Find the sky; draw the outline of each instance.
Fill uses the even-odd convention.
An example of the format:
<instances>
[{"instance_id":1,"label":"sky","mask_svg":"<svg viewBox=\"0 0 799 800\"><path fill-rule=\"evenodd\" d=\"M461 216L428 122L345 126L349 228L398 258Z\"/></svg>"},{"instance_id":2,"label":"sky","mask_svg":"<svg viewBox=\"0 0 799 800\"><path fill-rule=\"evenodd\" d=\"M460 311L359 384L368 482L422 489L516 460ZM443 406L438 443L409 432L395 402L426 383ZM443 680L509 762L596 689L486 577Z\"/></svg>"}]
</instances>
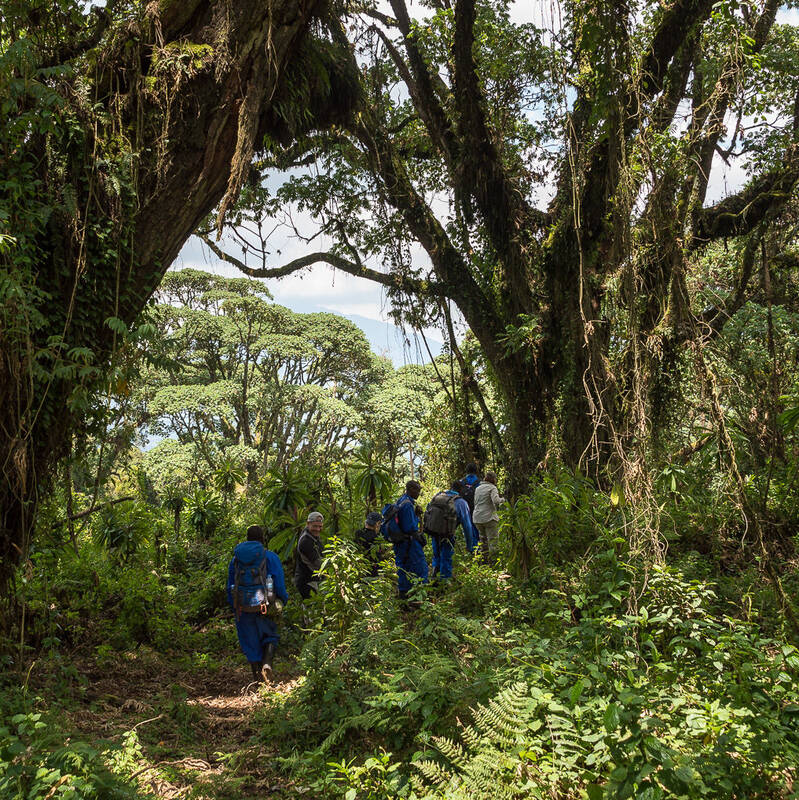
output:
<instances>
[{"instance_id":1,"label":"sky","mask_svg":"<svg viewBox=\"0 0 799 800\"><path fill-rule=\"evenodd\" d=\"M408 334L414 341L407 343L401 333L391 325L388 314L389 306L383 287L365 279L353 277L324 265L318 265L283 279L268 279L265 283L277 302L299 312L326 310L347 316L364 328L375 351L388 354L396 365L429 360L419 336ZM192 267L230 276L241 276L235 268L219 261L195 236L190 238L173 264L172 269ZM707 203L712 203L737 190L746 178L741 164L728 167L717 157L708 192ZM543 23L551 27L555 3L538 3L524 0L513 5L513 21ZM273 266L279 266L310 251L322 250L331 243L316 239L312 245L285 236L274 242L274 247L280 254ZM778 15L778 22L799 25L799 9L782 9ZM444 337L441 331L430 330L425 332L434 353L438 352ZM426 254L419 246L412 250L413 258L421 264L428 263ZM310 219L299 217L298 224L310 226Z\"/></svg>"}]
</instances>

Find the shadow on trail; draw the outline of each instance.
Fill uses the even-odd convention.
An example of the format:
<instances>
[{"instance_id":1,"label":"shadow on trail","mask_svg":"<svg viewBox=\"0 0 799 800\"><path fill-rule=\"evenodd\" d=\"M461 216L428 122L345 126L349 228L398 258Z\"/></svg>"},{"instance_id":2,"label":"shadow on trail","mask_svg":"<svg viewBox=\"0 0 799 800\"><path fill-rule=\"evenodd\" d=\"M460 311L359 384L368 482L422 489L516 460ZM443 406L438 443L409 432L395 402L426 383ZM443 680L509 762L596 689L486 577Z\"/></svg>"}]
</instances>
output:
<instances>
[{"instance_id":1,"label":"shadow on trail","mask_svg":"<svg viewBox=\"0 0 799 800\"><path fill-rule=\"evenodd\" d=\"M272 682L260 686L252 682L248 664L240 659L196 664L187 659L173 660L150 650L142 650L121 655L112 661L78 660L74 662L83 679L72 690L67 714L78 735L91 741L108 740L123 746L133 774L143 790L168 799L180 797L234 800L258 797L292 798L303 795L302 790L286 781L275 767L256 713L269 695L290 693L298 681L287 662L278 661Z\"/></svg>"}]
</instances>

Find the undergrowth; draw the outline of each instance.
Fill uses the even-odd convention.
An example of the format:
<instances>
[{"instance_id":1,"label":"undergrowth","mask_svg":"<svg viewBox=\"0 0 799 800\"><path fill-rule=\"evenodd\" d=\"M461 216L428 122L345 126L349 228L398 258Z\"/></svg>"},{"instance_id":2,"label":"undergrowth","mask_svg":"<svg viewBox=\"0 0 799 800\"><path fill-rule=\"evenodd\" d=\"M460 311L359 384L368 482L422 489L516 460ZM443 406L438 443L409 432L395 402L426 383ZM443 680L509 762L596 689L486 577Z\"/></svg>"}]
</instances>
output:
<instances>
[{"instance_id":1,"label":"undergrowth","mask_svg":"<svg viewBox=\"0 0 799 800\"><path fill-rule=\"evenodd\" d=\"M587 554L562 572L534 575L525 583L476 562L460 561L458 583L443 594L430 594L417 609L404 610L390 597L384 582L362 583L342 595L336 564L351 566L358 561L344 544L329 555L327 592L317 611L326 621L310 634L301 653L304 682L288 699L265 706L262 721L272 747L279 742L283 767L297 774L314 777L317 792L348 798L619 798L788 797L799 752L799 653L779 635L768 635L717 593L711 581L692 575L692 559L686 558L682 567L650 566L629 556L623 540L605 529Z\"/></svg>"},{"instance_id":2,"label":"undergrowth","mask_svg":"<svg viewBox=\"0 0 799 800\"><path fill-rule=\"evenodd\" d=\"M791 798L799 754L799 654L786 636L772 597L754 563L743 564L733 576L690 547L691 536L675 542L668 564L656 565L629 552L620 509L579 480L542 485L535 497L505 515L505 528L524 518L502 545L512 563L522 548L538 545L521 576L469 557L458 541L453 582L418 588L413 602L401 605L395 594L393 563L384 562L377 578L367 579L368 566L351 542L331 538L325 553L323 591L305 605L292 596L283 621L280 659L291 664L292 691L266 691L252 716L253 739L229 763L247 763L248 753L270 752L270 765L293 786L307 786L320 797L367 798L616 798ZM44 547L34 554L22 591L29 626L24 651L12 650L11 667L34 654L53 677L46 690L55 695L82 680L68 663L70 649L89 649L98 665L120 665L120 654L145 645L199 669L210 669L216 657L238 658L233 626L225 616L224 579L235 535L222 532L191 546L168 546L161 562L137 549L122 560L95 540L82 542L79 559L68 548ZM123 776L137 772L136 736L117 746L81 743L53 712L57 699L34 700L10 686L3 696L0 752L1 797L133 797ZM145 735L160 743L161 727L187 728L180 741L190 741L201 722L183 718L196 708L169 697L158 705L164 719ZM694 508L677 506L684 521Z\"/></svg>"}]
</instances>

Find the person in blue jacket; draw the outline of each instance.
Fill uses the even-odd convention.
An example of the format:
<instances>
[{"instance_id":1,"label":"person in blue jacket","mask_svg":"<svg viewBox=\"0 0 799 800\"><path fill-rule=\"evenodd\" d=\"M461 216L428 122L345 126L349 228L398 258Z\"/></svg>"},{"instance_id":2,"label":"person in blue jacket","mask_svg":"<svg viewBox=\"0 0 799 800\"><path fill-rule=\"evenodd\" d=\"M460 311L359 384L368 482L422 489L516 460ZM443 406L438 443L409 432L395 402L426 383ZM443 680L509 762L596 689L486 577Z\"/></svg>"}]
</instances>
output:
<instances>
[{"instance_id":1,"label":"person in blue jacket","mask_svg":"<svg viewBox=\"0 0 799 800\"><path fill-rule=\"evenodd\" d=\"M267 604L257 605L261 600L266 601L263 589L250 587L252 580L249 576L257 573L265 574L267 581L271 578L274 596L284 604L288 601L283 570L279 557L264 546L264 532L262 526L254 525L247 528L247 541L237 544L229 566L227 586L227 599L236 616L236 628L240 646L251 667L254 680L260 681L271 678L273 657L279 640L276 621L267 614ZM237 564L240 578L238 599L234 596ZM265 558L265 570L260 569Z\"/></svg>"},{"instance_id":2,"label":"person in blue jacket","mask_svg":"<svg viewBox=\"0 0 799 800\"><path fill-rule=\"evenodd\" d=\"M469 553L473 553L477 544L477 539L476 530L473 525L471 517L471 511L469 505L460 495L461 481L454 481L451 486L450 490L445 493L456 496L455 507L457 518L463 532L466 546Z\"/></svg>"},{"instance_id":3,"label":"person in blue jacket","mask_svg":"<svg viewBox=\"0 0 799 800\"><path fill-rule=\"evenodd\" d=\"M422 543L423 539L419 531L419 522L416 512L416 502L421 492L421 486L417 481L411 480L406 483L405 492L397 501L396 527L389 522L387 535L393 546L398 574L398 591L401 598L405 598L411 588L411 579L416 578L427 584L428 577L428 566Z\"/></svg>"},{"instance_id":4,"label":"person in blue jacket","mask_svg":"<svg viewBox=\"0 0 799 800\"><path fill-rule=\"evenodd\" d=\"M457 488L461 498L466 502L469 510L470 522L474 509L474 499L476 488L480 485L481 481L478 475L478 466L475 462L471 462L466 465L466 475L458 481L453 482L453 488ZM469 549L471 553L477 545L479 540L479 532L472 522L471 526L472 536L472 545Z\"/></svg>"},{"instance_id":5,"label":"person in blue jacket","mask_svg":"<svg viewBox=\"0 0 799 800\"><path fill-rule=\"evenodd\" d=\"M475 547L471 517L468 505L459 495L460 481L454 481L449 490L441 493L442 496L454 497L454 507L456 518L454 526L449 536L436 536L431 534L433 554L432 565L433 579L439 578L443 580L451 579L453 572L454 535L458 525L462 528L468 552L472 553Z\"/></svg>"}]
</instances>

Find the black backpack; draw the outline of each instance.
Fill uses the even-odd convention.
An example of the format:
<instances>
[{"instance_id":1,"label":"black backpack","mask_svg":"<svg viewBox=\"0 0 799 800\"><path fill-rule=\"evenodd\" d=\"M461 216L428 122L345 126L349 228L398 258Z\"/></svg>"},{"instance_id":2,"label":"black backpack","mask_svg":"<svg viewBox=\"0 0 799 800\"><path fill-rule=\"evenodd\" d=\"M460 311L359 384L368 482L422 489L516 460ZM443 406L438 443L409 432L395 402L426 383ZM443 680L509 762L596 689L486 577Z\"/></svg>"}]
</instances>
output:
<instances>
[{"instance_id":1,"label":"black backpack","mask_svg":"<svg viewBox=\"0 0 799 800\"><path fill-rule=\"evenodd\" d=\"M459 486L459 493L462 499L466 501L469 507L470 515L474 512L474 497L476 488L481 484L479 480L472 484L466 482L464 478L458 482Z\"/></svg>"},{"instance_id":2,"label":"black backpack","mask_svg":"<svg viewBox=\"0 0 799 800\"><path fill-rule=\"evenodd\" d=\"M455 505L456 495L440 492L430 501L425 512L423 524L425 532L436 538L449 538L453 536L458 523Z\"/></svg>"}]
</instances>

